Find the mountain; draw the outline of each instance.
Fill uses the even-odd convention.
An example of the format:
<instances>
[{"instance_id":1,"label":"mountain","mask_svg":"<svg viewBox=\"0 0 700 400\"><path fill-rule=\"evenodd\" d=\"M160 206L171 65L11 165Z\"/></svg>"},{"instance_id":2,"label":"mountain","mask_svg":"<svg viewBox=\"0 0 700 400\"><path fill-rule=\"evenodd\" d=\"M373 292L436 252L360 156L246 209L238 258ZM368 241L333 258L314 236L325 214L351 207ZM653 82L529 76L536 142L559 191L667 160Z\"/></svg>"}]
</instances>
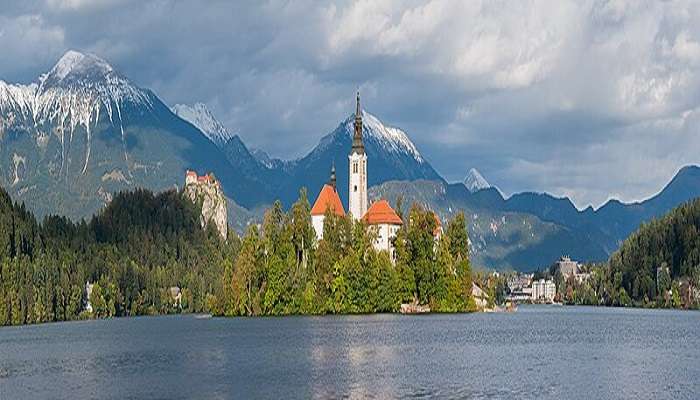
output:
<instances>
[{"instance_id":1,"label":"mountain","mask_svg":"<svg viewBox=\"0 0 700 400\"><path fill-rule=\"evenodd\" d=\"M532 270L551 263L563 254L568 254L577 259L604 259L607 255L604 249L583 232L552 222L542 220L532 213L508 211L505 207L506 203L497 189L490 188L471 193L462 183L449 184L439 181L418 180L413 182L399 181L390 181L370 188L369 192L371 201L383 198L395 205L400 197L405 211L414 203L420 204L436 212L443 221L451 219L456 213L463 211L467 219L471 246L470 250L473 263L478 266L501 269Z\"/></svg>"},{"instance_id":2,"label":"mountain","mask_svg":"<svg viewBox=\"0 0 700 400\"><path fill-rule=\"evenodd\" d=\"M335 162L339 180L347 179L347 156L352 134L352 114L303 158L289 161L272 159L260 152L252 153L238 136L227 130L203 104L166 106L154 93L133 83L104 60L94 55L68 51L51 70L29 85L17 85L0 82L0 184L5 185L15 199L26 202L39 215L57 213L75 218L89 216L104 205L114 192L138 186L158 190L182 184L185 170L191 168L201 173L213 171L222 184L227 197L249 210L259 209L279 199L287 206L297 199L300 187L308 187L310 199L327 179L331 165ZM385 125L378 119L365 111L364 116L365 147L370 158L370 185L390 180L441 179L402 130ZM341 197L347 198L347 187L340 185ZM247 221L238 220L236 224L243 227ZM242 218L247 213L237 213Z\"/></svg>"},{"instance_id":3,"label":"mountain","mask_svg":"<svg viewBox=\"0 0 700 400\"><path fill-rule=\"evenodd\" d=\"M653 218L658 218L680 204L696 198L700 196L700 166L686 166L681 168L668 184L656 195L644 201L630 204L624 204L616 200L611 200L596 211L596 223L605 226L606 231L622 240L639 227L639 221L647 221Z\"/></svg>"},{"instance_id":4,"label":"mountain","mask_svg":"<svg viewBox=\"0 0 700 400\"><path fill-rule=\"evenodd\" d=\"M392 180L412 181L419 179L443 181L441 177L423 157L404 131L384 124L376 117L363 110L363 140L368 160L368 187ZM347 204L348 188L347 184L349 167L348 155L352 140L354 115L349 116L332 132L322 138L317 146L303 158L294 161L289 173L291 177L290 184L283 188L288 199L297 197L298 187L305 186L310 190L309 196L313 199L329 177L331 167L334 163L337 171L338 191L343 202Z\"/></svg>"},{"instance_id":5,"label":"mountain","mask_svg":"<svg viewBox=\"0 0 700 400\"><path fill-rule=\"evenodd\" d=\"M79 218L91 215L108 202L114 192L136 187L146 187L155 191L183 184L185 169L192 168L202 172L213 171L221 182L229 197L238 197L249 189L251 182L231 168L226 156L194 126L178 117L151 91L137 86L99 57L69 50L51 70L29 85L16 85L0 81L0 182L16 200L24 202L39 215L58 214Z\"/></svg>"},{"instance_id":6,"label":"mountain","mask_svg":"<svg viewBox=\"0 0 700 400\"><path fill-rule=\"evenodd\" d=\"M250 151L251 155L259 162L265 166L270 169L279 169L287 171L289 170L295 165L295 160L289 161L271 157L268 153L261 149L256 148L252 148Z\"/></svg>"},{"instance_id":7,"label":"mountain","mask_svg":"<svg viewBox=\"0 0 700 400\"><path fill-rule=\"evenodd\" d=\"M487 189L491 187L491 186L481 174L479 171L472 167L463 181L464 186L472 193L476 192L483 189Z\"/></svg>"},{"instance_id":8,"label":"mountain","mask_svg":"<svg viewBox=\"0 0 700 400\"><path fill-rule=\"evenodd\" d=\"M335 163L341 199L347 205L348 153L351 146L353 115L348 116L304 157L287 161L271 158L263 152L249 149L239 136L231 134L203 105L167 107L152 91L136 85L105 61L93 55L69 51L47 72L28 85L11 84L0 80L0 183L16 201L23 202L37 215L58 214L79 218L95 214L116 192L142 187L157 191L183 185L185 169L194 169L201 173L212 171L221 183L227 197L231 225L240 232L251 222L259 221L264 208L279 198L287 207L298 197L300 188L307 187L309 200L313 201ZM368 183L372 197L403 198L406 205L416 200L446 217L460 210L466 211L470 220L475 261L489 267L531 269L547 265L564 253L583 261L605 260L643 222L658 217L679 204L700 196L700 167L684 167L656 196L641 202L626 205L613 199L597 210L590 208L578 210L569 199L555 197L545 193L519 193L506 199L473 168L464 183L447 184L421 154L403 130L387 125L366 111L362 111L365 149L368 156Z\"/></svg>"},{"instance_id":9,"label":"mountain","mask_svg":"<svg viewBox=\"0 0 700 400\"><path fill-rule=\"evenodd\" d=\"M300 188L305 187L312 202L317 192L328 179L332 164L336 166L338 182L347 182L349 169L348 156L352 138L354 113L339 124L337 128L329 134L321 138L318 144L305 156L299 159L286 161L272 158L263 151L258 149L250 150L238 135L231 135L224 142L216 138L220 136L207 135L223 152L234 170L254 184L248 192L258 194L252 200L247 192L236 198L237 203L249 208L263 206L279 199L286 206L290 205L298 198ZM423 157L405 132L397 128L386 125L370 113L363 111L363 130L365 149L370 160L368 167L369 171L368 186L391 180L406 180L425 179L442 181L441 177ZM222 125L202 106L197 114L189 111L194 107L182 106L173 106L175 111L204 130ZM340 184L338 188L341 199L347 203L348 186Z\"/></svg>"},{"instance_id":10,"label":"mountain","mask_svg":"<svg viewBox=\"0 0 700 400\"><path fill-rule=\"evenodd\" d=\"M447 218L459 210L465 211L470 222L470 233L472 240L474 261L479 265L491 267L530 270L550 264L562 254L567 254L580 261L605 261L627 237L643 223L659 217L680 204L700 197L700 166L688 166L679 170L670 182L656 195L642 202L627 204L613 199L597 210L590 207L579 211L567 197L559 198L546 193L523 192L506 199L493 187L472 192L463 184L446 184L438 181L424 182L387 182L370 189L370 193L376 198L384 197L395 201L400 195L406 205L416 202L436 211L442 217Z\"/></svg>"},{"instance_id":11,"label":"mountain","mask_svg":"<svg viewBox=\"0 0 700 400\"><path fill-rule=\"evenodd\" d=\"M218 121L204 103L195 103L194 105L176 104L171 109L174 114L187 121L196 127L218 146L221 147L234 135L227 130L219 120Z\"/></svg>"},{"instance_id":12,"label":"mountain","mask_svg":"<svg viewBox=\"0 0 700 400\"><path fill-rule=\"evenodd\" d=\"M622 242L626 238L642 223L661 216L680 204L693 199L700 197L700 166L687 166L680 169L670 182L656 195L644 201L627 204L623 203L618 200L611 200L595 211L591 206L583 210L578 210L568 198L557 198L545 193L535 193L527 192L514 195L505 202L504 209L509 211L530 213L545 221L551 222L587 233L604 248L607 256L616 250Z\"/></svg>"},{"instance_id":13,"label":"mountain","mask_svg":"<svg viewBox=\"0 0 700 400\"><path fill-rule=\"evenodd\" d=\"M259 196L251 196L247 193L238 193L237 200L242 204L250 208L272 203L278 186L285 178L282 164L277 164L268 158L267 162L263 162L250 151L238 135L230 133L203 103L197 103L192 106L181 104L177 104L171 108L174 114L189 122L196 127L213 143L217 146L226 157L236 174L243 176L250 182L255 185L255 191Z\"/></svg>"}]
</instances>

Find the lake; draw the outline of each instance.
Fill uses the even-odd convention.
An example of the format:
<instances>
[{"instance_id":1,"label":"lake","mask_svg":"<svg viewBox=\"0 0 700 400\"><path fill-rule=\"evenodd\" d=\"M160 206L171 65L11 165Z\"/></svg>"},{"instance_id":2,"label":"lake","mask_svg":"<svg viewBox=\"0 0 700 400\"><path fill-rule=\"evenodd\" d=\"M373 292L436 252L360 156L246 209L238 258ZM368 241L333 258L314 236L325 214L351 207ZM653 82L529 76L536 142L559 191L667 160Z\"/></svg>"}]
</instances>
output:
<instances>
[{"instance_id":1,"label":"lake","mask_svg":"<svg viewBox=\"0 0 700 400\"><path fill-rule=\"evenodd\" d=\"M98 399L354 398L597 399L700 399L700 312L579 307L521 306L516 313L412 316L393 315L212 319L199 319L192 316L143 317L0 328L0 399Z\"/></svg>"}]
</instances>

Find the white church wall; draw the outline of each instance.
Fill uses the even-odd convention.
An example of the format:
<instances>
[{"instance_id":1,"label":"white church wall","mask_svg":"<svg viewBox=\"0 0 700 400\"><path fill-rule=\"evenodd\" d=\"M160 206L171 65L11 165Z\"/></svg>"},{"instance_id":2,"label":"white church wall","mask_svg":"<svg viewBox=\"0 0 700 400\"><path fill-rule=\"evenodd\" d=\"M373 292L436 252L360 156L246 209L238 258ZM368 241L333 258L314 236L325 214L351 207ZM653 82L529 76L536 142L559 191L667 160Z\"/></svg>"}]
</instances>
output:
<instances>
[{"instance_id":1,"label":"white church wall","mask_svg":"<svg viewBox=\"0 0 700 400\"><path fill-rule=\"evenodd\" d=\"M312 221L312 225L316 233L316 238L320 241L323 237L323 233L324 215L314 215L311 217Z\"/></svg>"}]
</instances>

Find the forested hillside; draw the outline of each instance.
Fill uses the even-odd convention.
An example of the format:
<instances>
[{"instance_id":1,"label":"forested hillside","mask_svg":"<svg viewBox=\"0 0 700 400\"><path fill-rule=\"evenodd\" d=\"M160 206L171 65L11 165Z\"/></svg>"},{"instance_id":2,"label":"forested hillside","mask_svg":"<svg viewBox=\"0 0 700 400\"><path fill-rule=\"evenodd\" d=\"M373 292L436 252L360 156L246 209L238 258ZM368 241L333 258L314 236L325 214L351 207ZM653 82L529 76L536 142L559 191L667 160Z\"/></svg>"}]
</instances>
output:
<instances>
[{"instance_id":1,"label":"forested hillside","mask_svg":"<svg viewBox=\"0 0 700 400\"><path fill-rule=\"evenodd\" d=\"M614 253L610 260L611 273L621 273L621 285L634 300L653 299L659 296L664 297L670 289L672 296L679 296L680 285L681 281L697 283L700 279L700 198L676 208L662 218L644 224L624 242L618 251Z\"/></svg>"},{"instance_id":2,"label":"forested hillside","mask_svg":"<svg viewBox=\"0 0 700 400\"><path fill-rule=\"evenodd\" d=\"M590 274L590 279L580 281L572 277L565 281L561 275L553 268L551 272L557 281L558 290L564 302L580 304L653 307L696 308L700 306L700 198L681 205L659 219L644 224L624 241L619 249L612 255L607 263L585 267Z\"/></svg>"},{"instance_id":3,"label":"forested hillside","mask_svg":"<svg viewBox=\"0 0 700 400\"><path fill-rule=\"evenodd\" d=\"M90 300L95 314L82 317L106 317L165 313L173 311L173 302L168 290L172 286L182 287L182 307L184 311L201 312L209 309L207 302L220 293L223 259L235 257L236 240L223 243L215 231L200 229L197 207L173 190L157 194L144 190L118 193L110 204L88 222L74 223L64 217L49 216L40 224L23 206L12 202L5 190L0 190L0 316L0 325L47 322L80 318L86 301L85 283L95 282Z\"/></svg>"}]
</instances>

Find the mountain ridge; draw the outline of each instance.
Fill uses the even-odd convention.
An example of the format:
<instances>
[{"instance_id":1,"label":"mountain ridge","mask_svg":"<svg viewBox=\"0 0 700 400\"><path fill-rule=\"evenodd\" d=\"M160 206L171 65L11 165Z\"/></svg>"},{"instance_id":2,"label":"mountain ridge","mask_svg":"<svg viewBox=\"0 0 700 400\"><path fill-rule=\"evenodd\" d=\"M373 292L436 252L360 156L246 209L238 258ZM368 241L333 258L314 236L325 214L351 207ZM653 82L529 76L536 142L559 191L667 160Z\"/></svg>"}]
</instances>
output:
<instances>
[{"instance_id":1,"label":"mountain ridge","mask_svg":"<svg viewBox=\"0 0 700 400\"><path fill-rule=\"evenodd\" d=\"M331 166L335 164L340 198L347 204L348 151L351 145L353 113L344 119L303 157L290 161L272 159L259 151L249 149L238 135L232 135L209 113L209 125L183 119L148 89L138 87L99 57L69 51L45 74L29 85L16 85L0 81L0 182L17 201L23 201L39 215L61 214L76 218L89 216L104 206L115 192L141 186L155 191L183 185L185 169L216 173L228 198L232 225L240 231L249 223L259 220L263 208L279 198L286 207L298 198L300 188L306 187L311 202L329 176ZM474 223L476 257L487 266L534 268L565 252L584 261L600 259L612 252L633 229L684 201L700 196L700 168L696 166L683 167L661 191L645 201L627 204L612 199L595 211L591 206L579 211L568 198L558 198L546 193L522 192L505 199L496 187L479 182L479 190L471 191L463 182L448 184L421 154L406 132L383 122L364 110L363 132L368 160L368 185L373 196L390 196L423 202L444 215L450 215L462 209L477 216ZM206 135L206 127L217 133L228 132L223 136Z\"/></svg>"}]
</instances>

